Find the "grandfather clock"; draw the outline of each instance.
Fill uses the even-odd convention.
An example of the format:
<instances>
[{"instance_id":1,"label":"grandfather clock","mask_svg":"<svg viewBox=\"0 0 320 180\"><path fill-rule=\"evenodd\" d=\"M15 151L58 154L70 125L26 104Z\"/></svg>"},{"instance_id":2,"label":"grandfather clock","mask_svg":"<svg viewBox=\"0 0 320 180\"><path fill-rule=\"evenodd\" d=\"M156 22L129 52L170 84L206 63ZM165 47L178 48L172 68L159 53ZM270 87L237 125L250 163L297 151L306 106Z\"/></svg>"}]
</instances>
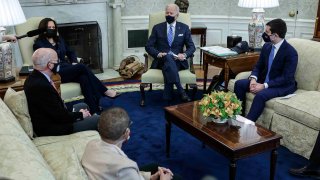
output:
<instances>
[{"instance_id":1,"label":"grandfather clock","mask_svg":"<svg viewBox=\"0 0 320 180\"><path fill-rule=\"evenodd\" d=\"M319 0L318 5L317 15L315 23L315 28L314 33L313 40L318 41L320 41L320 23L319 25L320 21L319 23L320 13L320 0Z\"/></svg>"}]
</instances>

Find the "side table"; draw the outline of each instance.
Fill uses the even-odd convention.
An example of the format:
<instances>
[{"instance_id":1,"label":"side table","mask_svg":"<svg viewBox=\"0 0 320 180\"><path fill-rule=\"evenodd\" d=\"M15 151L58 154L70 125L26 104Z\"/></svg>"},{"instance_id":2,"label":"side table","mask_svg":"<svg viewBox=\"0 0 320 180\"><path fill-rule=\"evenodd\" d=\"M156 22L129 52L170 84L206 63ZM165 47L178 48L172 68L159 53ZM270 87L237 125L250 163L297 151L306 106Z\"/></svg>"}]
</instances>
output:
<instances>
[{"instance_id":1,"label":"side table","mask_svg":"<svg viewBox=\"0 0 320 180\"><path fill-rule=\"evenodd\" d=\"M230 71L234 73L235 74L237 74L241 72L248 71L252 70L257 61L258 61L260 54L259 52L251 52L237 55L233 56L218 56L206 51L205 50L203 55L204 69L204 80L203 84L204 88L203 91L205 94L206 90L207 77L208 69L208 64L221 68L224 70L224 84L225 82L224 90L227 91L227 88L228 82L230 78Z\"/></svg>"},{"instance_id":2,"label":"side table","mask_svg":"<svg viewBox=\"0 0 320 180\"><path fill-rule=\"evenodd\" d=\"M202 47L206 46L206 34L207 28L204 24L198 23L192 23L191 28L191 34L194 35L200 35L200 47ZM200 49L200 65L201 67L203 56L203 50Z\"/></svg>"}]
</instances>

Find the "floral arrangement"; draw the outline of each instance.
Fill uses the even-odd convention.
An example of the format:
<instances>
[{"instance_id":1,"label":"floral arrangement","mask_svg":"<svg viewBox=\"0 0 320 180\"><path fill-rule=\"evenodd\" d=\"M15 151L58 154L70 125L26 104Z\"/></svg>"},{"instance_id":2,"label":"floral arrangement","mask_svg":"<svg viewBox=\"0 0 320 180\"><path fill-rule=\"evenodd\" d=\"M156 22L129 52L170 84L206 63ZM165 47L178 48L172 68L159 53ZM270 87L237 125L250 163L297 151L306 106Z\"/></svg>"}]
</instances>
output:
<instances>
[{"instance_id":1,"label":"floral arrangement","mask_svg":"<svg viewBox=\"0 0 320 180\"><path fill-rule=\"evenodd\" d=\"M235 94L231 92L218 91L214 91L210 93L212 94L205 94L204 96L199 103L201 112L204 117L212 117L216 119L221 119L219 120L227 119L235 117L235 115L241 114L242 107L241 104L242 102L237 98Z\"/></svg>"}]
</instances>

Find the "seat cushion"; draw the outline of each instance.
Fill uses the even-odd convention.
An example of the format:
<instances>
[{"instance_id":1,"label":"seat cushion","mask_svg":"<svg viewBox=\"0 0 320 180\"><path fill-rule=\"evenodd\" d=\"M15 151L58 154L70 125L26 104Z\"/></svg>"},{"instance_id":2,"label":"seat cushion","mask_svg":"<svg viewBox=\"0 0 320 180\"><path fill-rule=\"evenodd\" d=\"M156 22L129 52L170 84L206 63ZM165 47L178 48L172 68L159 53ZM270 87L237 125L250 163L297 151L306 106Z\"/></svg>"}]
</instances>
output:
<instances>
[{"instance_id":1,"label":"seat cushion","mask_svg":"<svg viewBox=\"0 0 320 180\"><path fill-rule=\"evenodd\" d=\"M161 70L157 69L149 69L148 71L143 74L142 73L141 79L141 83L164 83L164 80L163 75ZM179 71L180 82L184 84L196 84L196 75L192 73L188 70L183 70Z\"/></svg>"},{"instance_id":2,"label":"seat cushion","mask_svg":"<svg viewBox=\"0 0 320 180\"><path fill-rule=\"evenodd\" d=\"M63 136L57 136L39 137L32 140L41 153L46 161L53 171L54 176L58 179L64 180L65 179L71 179L84 180L88 179L88 178L81 164L81 159L83 155L86 146L89 141L93 139L101 138L96 131L85 131L77 133Z\"/></svg>"},{"instance_id":3,"label":"seat cushion","mask_svg":"<svg viewBox=\"0 0 320 180\"><path fill-rule=\"evenodd\" d=\"M21 126L29 137L32 139L33 137L33 128L30 116L28 109L28 106L26 96L24 92L24 91L15 92L12 88L8 88L8 89L6 92L4 99L4 101L9 108L15 116L16 118L19 122Z\"/></svg>"},{"instance_id":4,"label":"seat cushion","mask_svg":"<svg viewBox=\"0 0 320 180\"><path fill-rule=\"evenodd\" d=\"M319 131L320 129L320 112L318 107L320 107L320 92L316 91L305 91L307 92L300 93L295 96L288 99L277 99L275 104L274 109L276 113L291 119L295 121L305 125L311 128Z\"/></svg>"}]
</instances>

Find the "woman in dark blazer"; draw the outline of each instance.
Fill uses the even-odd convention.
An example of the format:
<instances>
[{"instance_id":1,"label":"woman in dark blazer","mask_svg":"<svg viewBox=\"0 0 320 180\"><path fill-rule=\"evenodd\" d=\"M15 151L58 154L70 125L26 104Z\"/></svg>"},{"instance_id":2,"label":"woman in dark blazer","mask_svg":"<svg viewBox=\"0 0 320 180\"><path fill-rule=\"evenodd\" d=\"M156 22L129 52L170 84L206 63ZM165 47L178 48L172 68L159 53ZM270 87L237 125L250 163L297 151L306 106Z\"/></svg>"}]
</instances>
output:
<instances>
[{"instance_id":1,"label":"woman in dark blazer","mask_svg":"<svg viewBox=\"0 0 320 180\"><path fill-rule=\"evenodd\" d=\"M57 53L60 61L60 68L59 73L61 77L61 83L75 82L79 83L81 88L82 93L85 98L85 103L88 104L91 113L95 113L100 111L99 104L100 98L105 97L114 98L120 95L113 90L108 90L86 65L77 62L77 58L73 50L70 49L64 41L63 38L58 35L58 28L56 23L53 19L49 18L45 18L40 21L38 28L41 29L46 29L46 31L37 38L33 46L33 49L36 50L40 48L50 48L54 49Z\"/></svg>"}]
</instances>

